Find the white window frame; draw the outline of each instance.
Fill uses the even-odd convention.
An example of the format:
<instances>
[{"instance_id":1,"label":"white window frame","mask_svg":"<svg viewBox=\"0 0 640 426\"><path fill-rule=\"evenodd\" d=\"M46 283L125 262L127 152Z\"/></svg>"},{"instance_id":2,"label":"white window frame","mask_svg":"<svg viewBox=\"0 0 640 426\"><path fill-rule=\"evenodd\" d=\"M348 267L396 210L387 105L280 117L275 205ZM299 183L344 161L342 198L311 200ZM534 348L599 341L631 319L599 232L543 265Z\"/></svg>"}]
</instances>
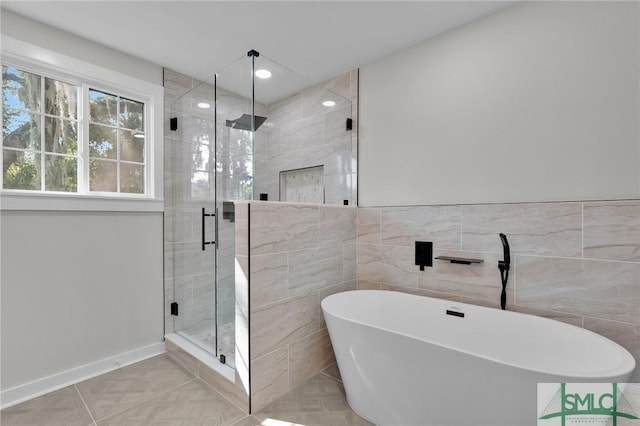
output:
<instances>
[{"instance_id":1,"label":"white window frame","mask_svg":"<svg viewBox=\"0 0 640 426\"><path fill-rule=\"evenodd\" d=\"M144 102L145 138L145 194L137 194L88 191L82 178L87 176L89 164L88 139L89 134L88 113L80 108L78 133L82 132L84 143L78 145L78 166L79 172L78 193L5 189L0 190L0 210L64 210L109 211L163 211L163 114L164 88L159 85L73 58L3 35L1 40L2 46L1 64L79 85L79 97L88 96L89 88L115 94L133 100Z\"/></svg>"},{"instance_id":2,"label":"white window frame","mask_svg":"<svg viewBox=\"0 0 640 426\"><path fill-rule=\"evenodd\" d=\"M148 198L149 186L151 179L147 154L150 148L151 142L146 128L151 119L148 106L148 97L141 98L135 94L120 91L107 87L103 87L97 84L90 84L83 82L81 89L81 95L83 99L89 99L89 93L90 89L144 103L144 116L145 130L144 162L145 174L144 191L145 195L139 194L91 191L83 185L89 184L89 179L85 178L82 183L84 193L106 196L114 196L129 198ZM88 112L85 114L86 120L83 120L84 127L82 130L83 134L83 138L87 143L83 144L82 161L82 172L85 177L89 177L90 155L88 148L88 142L90 140L89 126L92 125ZM118 169L121 165L120 152L120 147L118 147L116 161ZM80 181L77 186L80 187Z\"/></svg>"}]
</instances>

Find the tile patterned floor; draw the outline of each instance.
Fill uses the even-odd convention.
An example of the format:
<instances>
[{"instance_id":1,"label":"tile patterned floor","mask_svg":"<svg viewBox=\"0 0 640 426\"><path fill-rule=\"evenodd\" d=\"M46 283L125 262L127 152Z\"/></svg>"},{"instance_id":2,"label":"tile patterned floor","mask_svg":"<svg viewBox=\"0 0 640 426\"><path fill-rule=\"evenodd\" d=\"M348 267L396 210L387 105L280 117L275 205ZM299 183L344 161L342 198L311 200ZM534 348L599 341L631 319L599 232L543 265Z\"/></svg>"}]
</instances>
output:
<instances>
[{"instance_id":1,"label":"tile patterned floor","mask_svg":"<svg viewBox=\"0 0 640 426\"><path fill-rule=\"evenodd\" d=\"M286 424L334 426L359 425L373 425L355 414L347 404L342 383L326 374L320 373L256 413L253 414L266 425L275 424L267 419L277 420Z\"/></svg>"},{"instance_id":2,"label":"tile patterned floor","mask_svg":"<svg viewBox=\"0 0 640 426\"><path fill-rule=\"evenodd\" d=\"M351 411L345 399L343 386L339 380L339 373L335 365L313 377L306 382L253 415L248 416L219 393L196 377L165 354L139 363L102 375L0 411L0 425L5 426L109 426L140 426L144 425L175 426L209 425L214 426L256 426L272 424L319 426L354 425L371 425Z\"/></svg>"}]
</instances>

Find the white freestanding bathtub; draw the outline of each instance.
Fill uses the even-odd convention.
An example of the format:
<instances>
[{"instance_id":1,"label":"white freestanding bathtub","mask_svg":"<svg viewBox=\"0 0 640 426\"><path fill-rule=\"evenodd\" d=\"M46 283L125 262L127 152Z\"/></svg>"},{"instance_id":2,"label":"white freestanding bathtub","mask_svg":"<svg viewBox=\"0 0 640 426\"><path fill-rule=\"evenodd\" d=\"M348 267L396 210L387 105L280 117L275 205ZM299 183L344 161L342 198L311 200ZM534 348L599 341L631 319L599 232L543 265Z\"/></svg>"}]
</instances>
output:
<instances>
[{"instance_id":1,"label":"white freestanding bathtub","mask_svg":"<svg viewBox=\"0 0 640 426\"><path fill-rule=\"evenodd\" d=\"M360 290L339 293L326 297L322 302L322 308L350 406L357 414L378 425L454 426L458 425L487 426L537 425L537 382L627 382L635 367L635 361L629 352L619 345L593 332L557 321L535 316L389 291Z\"/></svg>"}]
</instances>

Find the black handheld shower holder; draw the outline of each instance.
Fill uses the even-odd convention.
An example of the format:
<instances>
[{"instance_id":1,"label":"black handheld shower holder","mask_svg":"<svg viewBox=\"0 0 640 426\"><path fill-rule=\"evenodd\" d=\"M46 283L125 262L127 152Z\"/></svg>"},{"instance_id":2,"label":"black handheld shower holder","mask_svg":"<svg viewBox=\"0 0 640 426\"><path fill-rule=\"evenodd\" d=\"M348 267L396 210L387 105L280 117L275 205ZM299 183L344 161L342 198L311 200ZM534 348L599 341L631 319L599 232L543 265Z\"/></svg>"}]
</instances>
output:
<instances>
[{"instance_id":1,"label":"black handheld shower holder","mask_svg":"<svg viewBox=\"0 0 640 426\"><path fill-rule=\"evenodd\" d=\"M508 241L506 235L502 233L499 234L503 247L503 260L498 262L498 267L500 271L502 284L501 303L501 309L504 310L506 309L506 287L509 275L510 263L510 249Z\"/></svg>"}]
</instances>

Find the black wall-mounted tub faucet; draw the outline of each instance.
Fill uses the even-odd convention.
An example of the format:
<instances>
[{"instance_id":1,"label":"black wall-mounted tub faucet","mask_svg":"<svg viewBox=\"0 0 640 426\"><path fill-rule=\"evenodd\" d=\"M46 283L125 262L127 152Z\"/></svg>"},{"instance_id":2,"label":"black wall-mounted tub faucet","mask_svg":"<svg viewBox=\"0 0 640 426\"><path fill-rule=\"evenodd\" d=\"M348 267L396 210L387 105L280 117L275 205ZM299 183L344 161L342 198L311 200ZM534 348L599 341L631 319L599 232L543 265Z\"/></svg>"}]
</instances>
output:
<instances>
[{"instance_id":1,"label":"black wall-mounted tub faucet","mask_svg":"<svg viewBox=\"0 0 640 426\"><path fill-rule=\"evenodd\" d=\"M503 260L498 262L498 267L500 271L501 275L502 286L501 301L501 309L505 311L506 305L506 287L508 279L510 266L510 249L508 241L506 235L502 233L499 234L502 243L503 249Z\"/></svg>"}]
</instances>

